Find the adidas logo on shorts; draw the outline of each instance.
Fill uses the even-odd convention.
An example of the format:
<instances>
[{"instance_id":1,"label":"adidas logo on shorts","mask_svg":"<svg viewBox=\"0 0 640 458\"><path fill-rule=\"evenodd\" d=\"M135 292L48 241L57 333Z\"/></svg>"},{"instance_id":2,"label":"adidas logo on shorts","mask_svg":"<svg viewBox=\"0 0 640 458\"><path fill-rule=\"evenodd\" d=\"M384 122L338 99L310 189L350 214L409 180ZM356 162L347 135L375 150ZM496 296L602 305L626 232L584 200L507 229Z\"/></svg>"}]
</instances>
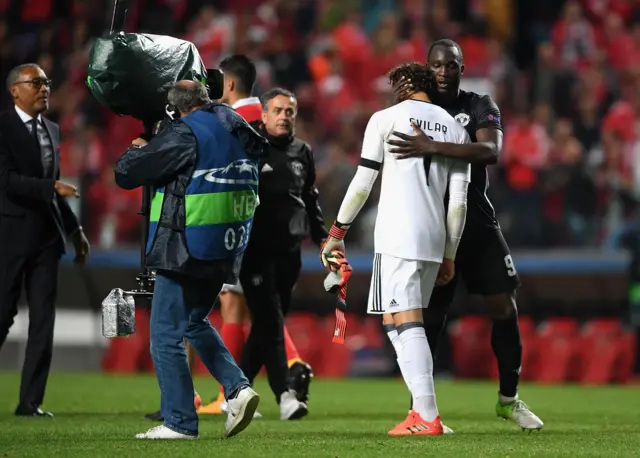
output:
<instances>
[{"instance_id":1,"label":"adidas logo on shorts","mask_svg":"<svg viewBox=\"0 0 640 458\"><path fill-rule=\"evenodd\" d=\"M396 307L400 305L394 300L396 299L392 299L389 305L389 307Z\"/></svg>"}]
</instances>

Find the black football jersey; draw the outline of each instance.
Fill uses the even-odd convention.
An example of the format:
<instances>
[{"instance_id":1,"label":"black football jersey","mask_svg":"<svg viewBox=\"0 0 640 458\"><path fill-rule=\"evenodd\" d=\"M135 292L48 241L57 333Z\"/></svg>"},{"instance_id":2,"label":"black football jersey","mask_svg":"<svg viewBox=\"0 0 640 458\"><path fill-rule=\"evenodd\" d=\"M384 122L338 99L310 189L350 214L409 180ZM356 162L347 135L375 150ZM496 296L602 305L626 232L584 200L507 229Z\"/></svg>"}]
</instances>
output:
<instances>
[{"instance_id":1,"label":"black football jersey","mask_svg":"<svg viewBox=\"0 0 640 458\"><path fill-rule=\"evenodd\" d=\"M461 90L456 100L442 107L466 129L472 141L477 142L476 131L483 128L494 128L502 130L502 121L499 109L491 97ZM486 193L489 186L486 164L471 164L471 180L468 190L467 215L465 233L467 227L473 231L484 228L499 228L494 209Z\"/></svg>"}]
</instances>

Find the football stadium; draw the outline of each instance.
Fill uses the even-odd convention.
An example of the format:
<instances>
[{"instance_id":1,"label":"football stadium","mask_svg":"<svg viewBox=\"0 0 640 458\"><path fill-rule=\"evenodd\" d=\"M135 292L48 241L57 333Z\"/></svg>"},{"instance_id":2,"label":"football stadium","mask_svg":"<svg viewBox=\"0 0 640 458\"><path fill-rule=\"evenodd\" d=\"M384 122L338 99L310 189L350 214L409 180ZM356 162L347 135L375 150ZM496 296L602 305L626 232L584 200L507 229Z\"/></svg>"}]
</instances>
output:
<instances>
[{"instance_id":1,"label":"football stadium","mask_svg":"<svg viewBox=\"0 0 640 458\"><path fill-rule=\"evenodd\" d=\"M0 457L222 456L337 457L438 456L560 457L595 456L628 457L640 455L640 1L630 0L8 0L0 1L0 46L4 89L0 119Z\"/></svg>"}]
</instances>

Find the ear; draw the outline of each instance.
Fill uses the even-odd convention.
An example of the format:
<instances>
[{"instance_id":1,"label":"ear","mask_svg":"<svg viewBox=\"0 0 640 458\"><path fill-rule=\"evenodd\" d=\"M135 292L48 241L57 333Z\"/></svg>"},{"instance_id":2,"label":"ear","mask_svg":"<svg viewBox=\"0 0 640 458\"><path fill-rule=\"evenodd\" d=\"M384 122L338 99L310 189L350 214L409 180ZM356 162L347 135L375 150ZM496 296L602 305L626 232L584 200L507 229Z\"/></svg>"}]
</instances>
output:
<instances>
[{"instance_id":1,"label":"ear","mask_svg":"<svg viewBox=\"0 0 640 458\"><path fill-rule=\"evenodd\" d=\"M262 110L261 115L262 123L266 125L267 121L267 113L263 111Z\"/></svg>"},{"instance_id":2,"label":"ear","mask_svg":"<svg viewBox=\"0 0 640 458\"><path fill-rule=\"evenodd\" d=\"M235 81L233 79L229 78L228 80L227 87L229 91L233 91L235 88Z\"/></svg>"},{"instance_id":3,"label":"ear","mask_svg":"<svg viewBox=\"0 0 640 458\"><path fill-rule=\"evenodd\" d=\"M461 64L460 70L460 74L463 75L464 73L465 68L464 63L462 66Z\"/></svg>"}]
</instances>

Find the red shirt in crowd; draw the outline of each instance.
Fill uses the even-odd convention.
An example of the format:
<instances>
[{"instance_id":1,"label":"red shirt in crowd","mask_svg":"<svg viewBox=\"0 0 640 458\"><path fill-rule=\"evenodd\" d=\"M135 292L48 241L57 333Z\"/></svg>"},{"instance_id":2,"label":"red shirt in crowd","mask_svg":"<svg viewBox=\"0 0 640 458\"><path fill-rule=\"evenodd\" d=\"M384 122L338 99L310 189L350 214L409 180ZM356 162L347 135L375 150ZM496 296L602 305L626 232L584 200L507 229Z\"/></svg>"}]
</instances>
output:
<instances>
[{"instance_id":1,"label":"red shirt in crowd","mask_svg":"<svg viewBox=\"0 0 640 458\"><path fill-rule=\"evenodd\" d=\"M53 12L53 0L21 0L22 8L21 13L21 20L24 22L45 22L52 18Z\"/></svg>"},{"instance_id":2,"label":"red shirt in crowd","mask_svg":"<svg viewBox=\"0 0 640 458\"><path fill-rule=\"evenodd\" d=\"M506 162L506 173L507 181L512 188L520 191L534 189L538 184L538 171L545 163L548 156L550 144L549 139L543 127L534 123L527 124L517 124L508 129L505 137L503 155Z\"/></svg>"}]
</instances>

